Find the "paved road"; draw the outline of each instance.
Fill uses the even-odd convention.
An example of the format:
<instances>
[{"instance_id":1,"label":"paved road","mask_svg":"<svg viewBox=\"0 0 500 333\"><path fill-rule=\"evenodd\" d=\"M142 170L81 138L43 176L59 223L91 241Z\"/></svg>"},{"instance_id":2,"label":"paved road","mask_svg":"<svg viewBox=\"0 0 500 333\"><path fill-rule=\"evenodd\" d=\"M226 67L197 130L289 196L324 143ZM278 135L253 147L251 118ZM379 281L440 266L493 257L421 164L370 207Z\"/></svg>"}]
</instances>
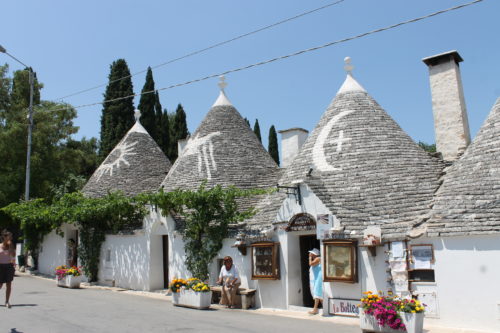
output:
<instances>
[{"instance_id":1,"label":"paved road","mask_svg":"<svg viewBox=\"0 0 500 333\"><path fill-rule=\"evenodd\" d=\"M241 332L276 333L311 332L360 333L359 327L351 326L343 326L318 320L308 320L258 314L251 311L228 310L224 309L204 311L175 307L163 297L154 298L101 289L69 289L56 287L55 281L25 276L19 276L14 279L11 310L0 305L0 333L46 333L68 332L72 333L87 332L207 332L227 333ZM0 301L4 296L4 287L0 294Z\"/></svg>"}]
</instances>

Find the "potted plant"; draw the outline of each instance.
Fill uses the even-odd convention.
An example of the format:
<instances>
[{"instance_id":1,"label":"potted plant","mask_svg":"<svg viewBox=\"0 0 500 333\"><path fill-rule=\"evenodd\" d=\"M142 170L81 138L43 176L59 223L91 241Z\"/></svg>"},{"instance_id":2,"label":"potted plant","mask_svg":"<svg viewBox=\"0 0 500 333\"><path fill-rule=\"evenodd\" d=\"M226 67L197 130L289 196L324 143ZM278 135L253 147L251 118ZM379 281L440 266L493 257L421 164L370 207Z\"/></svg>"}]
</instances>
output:
<instances>
[{"instance_id":1,"label":"potted plant","mask_svg":"<svg viewBox=\"0 0 500 333\"><path fill-rule=\"evenodd\" d=\"M399 314L402 318L404 324L408 333L419 333L423 332L423 326L425 306L420 301L412 299L410 300L404 299L399 302Z\"/></svg>"},{"instance_id":2,"label":"potted plant","mask_svg":"<svg viewBox=\"0 0 500 333\"><path fill-rule=\"evenodd\" d=\"M57 285L61 287L74 288L79 288L81 281L81 269L75 266L71 267L67 267L66 265L62 265L55 268L57 269L55 270Z\"/></svg>"},{"instance_id":3,"label":"potted plant","mask_svg":"<svg viewBox=\"0 0 500 333\"><path fill-rule=\"evenodd\" d=\"M181 306L194 308L199 309L206 309L210 307L211 301L211 292L210 288L207 284L200 280L196 278L191 278L187 280L181 279L175 279L170 283L169 288L173 293L173 302L174 306Z\"/></svg>"},{"instance_id":4,"label":"potted plant","mask_svg":"<svg viewBox=\"0 0 500 333\"><path fill-rule=\"evenodd\" d=\"M382 293L376 294L369 291L364 293L364 297L361 299L360 326L363 332L375 332L392 333L405 331L409 333L421 333L423 330L423 321L424 305L417 300L410 299L400 299L394 296L390 292L386 297Z\"/></svg>"}]
</instances>

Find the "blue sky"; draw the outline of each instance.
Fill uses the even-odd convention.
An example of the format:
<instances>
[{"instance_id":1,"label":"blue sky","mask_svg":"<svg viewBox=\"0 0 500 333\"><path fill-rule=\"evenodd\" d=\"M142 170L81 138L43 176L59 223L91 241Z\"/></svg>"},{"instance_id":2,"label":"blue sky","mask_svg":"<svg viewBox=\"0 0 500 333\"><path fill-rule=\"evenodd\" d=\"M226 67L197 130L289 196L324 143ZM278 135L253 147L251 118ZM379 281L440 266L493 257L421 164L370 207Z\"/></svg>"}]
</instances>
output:
<instances>
[{"instance_id":1,"label":"blue sky","mask_svg":"<svg viewBox=\"0 0 500 333\"><path fill-rule=\"evenodd\" d=\"M226 94L242 115L253 123L258 118L266 146L269 127L274 124L278 130L294 127L301 127L312 130L345 78L343 58L350 55L354 67L354 76L415 141L434 142L432 111L427 67L420 60L425 57L456 49L464 59L461 69L472 137L476 134L500 92L500 51L497 20L500 2L495 0L485 0L479 4L391 30L255 68L228 75ZM118 58L125 58L133 73L275 22L332 2L315 0L262 1L198 0L169 1L155 0L134 1L130 0L44 1L4 1L0 26L0 43L12 54L33 67L44 86L42 99L52 100L87 88L106 83L110 64ZM175 63L152 70L157 87L164 87L341 39L467 2L457 1L346 0L340 4ZM160 92L162 106L173 112L178 103L182 103L186 111L190 132L194 131L218 96L217 78ZM79 109L75 123L81 128L76 138L99 136L101 105ZM105 86L64 100L74 106L101 101ZM133 77L134 91L139 93L144 83L145 72ZM9 63L12 70L21 69L19 65L0 53L0 63Z\"/></svg>"}]
</instances>

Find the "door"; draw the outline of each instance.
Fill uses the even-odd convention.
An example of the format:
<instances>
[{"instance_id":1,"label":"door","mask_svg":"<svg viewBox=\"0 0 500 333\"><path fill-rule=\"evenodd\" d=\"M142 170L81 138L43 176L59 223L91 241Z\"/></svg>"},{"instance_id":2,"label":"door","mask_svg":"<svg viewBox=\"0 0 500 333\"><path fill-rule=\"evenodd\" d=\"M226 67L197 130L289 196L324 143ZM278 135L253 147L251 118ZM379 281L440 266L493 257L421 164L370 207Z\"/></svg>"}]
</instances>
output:
<instances>
[{"instance_id":1,"label":"door","mask_svg":"<svg viewBox=\"0 0 500 333\"><path fill-rule=\"evenodd\" d=\"M163 288L168 288L169 280L168 271L169 267L168 252L168 248L169 244L168 239L168 235L163 235L162 238L163 259L163 279L164 283L163 284Z\"/></svg>"},{"instance_id":2,"label":"door","mask_svg":"<svg viewBox=\"0 0 500 333\"><path fill-rule=\"evenodd\" d=\"M313 307L314 303L310 290L309 271L309 260L308 262L309 255L308 251L315 248L320 249L320 243L316 236L317 235L307 235L299 237L300 250L301 270L302 287L303 301L303 305L307 307Z\"/></svg>"}]
</instances>

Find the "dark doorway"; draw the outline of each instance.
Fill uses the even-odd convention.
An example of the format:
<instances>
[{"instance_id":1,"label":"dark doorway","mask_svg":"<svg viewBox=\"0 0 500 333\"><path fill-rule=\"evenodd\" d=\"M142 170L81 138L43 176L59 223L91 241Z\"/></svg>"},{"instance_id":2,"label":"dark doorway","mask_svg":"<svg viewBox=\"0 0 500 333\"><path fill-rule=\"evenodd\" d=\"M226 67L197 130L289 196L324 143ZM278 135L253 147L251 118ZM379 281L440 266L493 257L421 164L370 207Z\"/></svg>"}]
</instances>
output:
<instances>
[{"instance_id":1,"label":"dark doorway","mask_svg":"<svg viewBox=\"0 0 500 333\"><path fill-rule=\"evenodd\" d=\"M163 258L163 279L164 281L163 288L168 288L169 282L169 276L168 272L169 266L168 253L169 255L168 248L169 244L168 239L168 235L163 235L162 238Z\"/></svg>"},{"instance_id":2,"label":"dark doorway","mask_svg":"<svg viewBox=\"0 0 500 333\"><path fill-rule=\"evenodd\" d=\"M304 236L300 236L299 239L300 249L301 271L302 285L303 303L305 307L313 307L314 303L310 290L309 271L308 251L314 248L320 249L320 243L316 236L317 235L308 235Z\"/></svg>"}]
</instances>

